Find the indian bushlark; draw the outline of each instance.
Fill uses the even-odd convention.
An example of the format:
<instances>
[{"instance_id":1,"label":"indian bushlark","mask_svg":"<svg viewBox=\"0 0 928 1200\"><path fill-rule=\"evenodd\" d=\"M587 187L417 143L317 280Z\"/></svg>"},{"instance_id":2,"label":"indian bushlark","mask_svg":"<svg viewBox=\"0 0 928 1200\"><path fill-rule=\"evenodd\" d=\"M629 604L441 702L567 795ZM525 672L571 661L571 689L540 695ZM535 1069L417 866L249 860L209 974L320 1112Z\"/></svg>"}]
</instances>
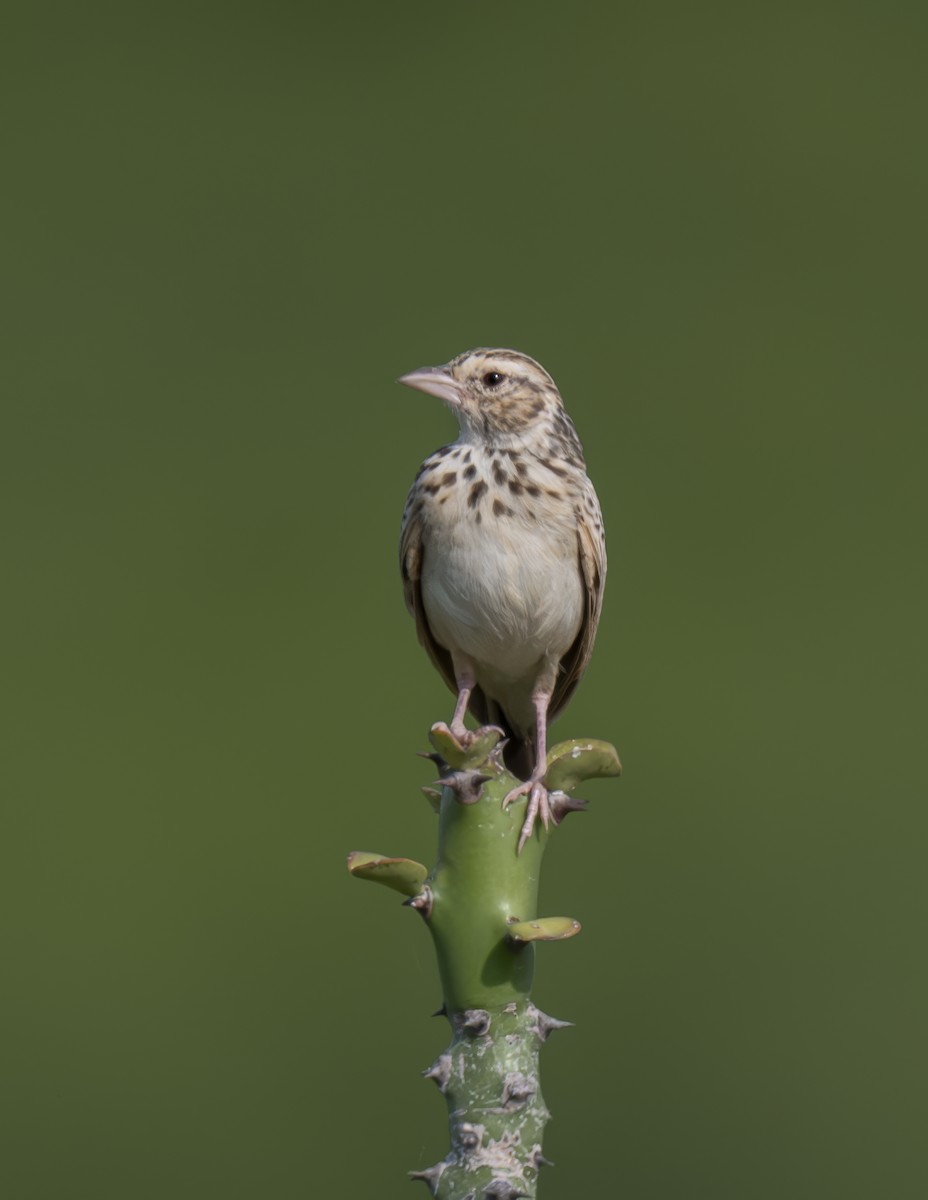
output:
<instances>
[{"instance_id":1,"label":"indian bushlark","mask_svg":"<svg viewBox=\"0 0 928 1200\"><path fill-rule=\"evenodd\" d=\"M407 606L415 618L419 639L457 699L450 729L464 745L473 737L463 722L468 709L480 723L496 723L510 740L505 749L506 764L525 781L508 794L505 804L524 794L530 797L519 843L520 851L539 816L545 825L554 817L545 785L547 724L566 706L588 663L598 625L607 566L601 508L586 471L581 445L552 377L532 358L509 349L476 349L458 356L444 366L423 368L401 377L400 382L441 398L459 419L459 440L438 450L425 460L409 493L403 517L400 556Z\"/></svg>"}]
</instances>

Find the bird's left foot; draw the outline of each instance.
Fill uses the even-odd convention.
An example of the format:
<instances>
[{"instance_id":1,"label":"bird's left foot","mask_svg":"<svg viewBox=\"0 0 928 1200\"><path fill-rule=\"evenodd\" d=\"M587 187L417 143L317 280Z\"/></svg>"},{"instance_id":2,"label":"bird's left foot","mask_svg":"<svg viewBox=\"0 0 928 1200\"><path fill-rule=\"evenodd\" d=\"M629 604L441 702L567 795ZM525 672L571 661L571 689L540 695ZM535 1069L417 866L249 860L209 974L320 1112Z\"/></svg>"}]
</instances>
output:
<instances>
[{"instance_id":1,"label":"bird's left foot","mask_svg":"<svg viewBox=\"0 0 928 1200\"><path fill-rule=\"evenodd\" d=\"M521 853L522 849L533 832L537 819L541 820L543 827L547 830L550 824L558 824L550 800L549 792L543 781L544 776L533 776L509 792L503 800L504 809L521 796L528 795L528 804L517 847L517 853Z\"/></svg>"},{"instance_id":2,"label":"bird's left foot","mask_svg":"<svg viewBox=\"0 0 928 1200\"><path fill-rule=\"evenodd\" d=\"M474 766L486 760L503 737L503 730L495 726L483 726L473 731L462 727L449 726L443 722L437 722L431 728L429 737L433 747L451 767L457 769Z\"/></svg>"},{"instance_id":3,"label":"bird's left foot","mask_svg":"<svg viewBox=\"0 0 928 1200\"><path fill-rule=\"evenodd\" d=\"M432 725L432 731L444 736L450 736L462 750L469 749L476 745L489 740L499 741L504 735L503 730L498 726L489 725L481 726L475 730L470 730L462 723L457 726L453 723L449 726L443 722L438 722Z\"/></svg>"}]
</instances>

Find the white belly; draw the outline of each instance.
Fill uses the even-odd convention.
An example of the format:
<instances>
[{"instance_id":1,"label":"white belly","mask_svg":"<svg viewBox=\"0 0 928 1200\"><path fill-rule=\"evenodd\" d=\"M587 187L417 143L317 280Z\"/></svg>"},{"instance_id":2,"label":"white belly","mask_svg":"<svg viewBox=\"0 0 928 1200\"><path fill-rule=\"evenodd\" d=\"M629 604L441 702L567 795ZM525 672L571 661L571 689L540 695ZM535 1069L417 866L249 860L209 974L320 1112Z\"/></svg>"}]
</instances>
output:
<instances>
[{"instance_id":1,"label":"white belly","mask_svg":"<svg viewBox=\"0 0 928 1200\"><path fill-rule=\"evenodd\" d=\"M423 598L429 624L437 640L450 650L459 650L476 662L479 680L497 695L509 683L529 684L543 660L558 659L568 650L579 632L584 606L584 594L577 555L576 533L571 524L561 528L544 527L519 519L505 518L475 526L473 521L443 522L434 529L424 556L422 583Z\"/></svg>"}]
</instances>

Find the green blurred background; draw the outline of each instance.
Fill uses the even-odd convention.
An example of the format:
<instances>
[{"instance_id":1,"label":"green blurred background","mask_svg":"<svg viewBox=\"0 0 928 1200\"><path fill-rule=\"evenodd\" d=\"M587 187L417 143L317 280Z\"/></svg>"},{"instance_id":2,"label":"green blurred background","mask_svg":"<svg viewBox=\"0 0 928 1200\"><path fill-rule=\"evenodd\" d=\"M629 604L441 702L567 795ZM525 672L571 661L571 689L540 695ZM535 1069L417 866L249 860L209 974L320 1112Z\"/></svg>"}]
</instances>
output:
<instances>
[{"instance_id":1,"label":"green blurred background","mask_svg":"<svg viewBox=\"0 0 928 1200\"><path fill-rule=\"evenodd\" d=\"M925 563L925 7L920 3L643 4L305 5L10 4L5 11L0 76L5 122L2 197L3 738L0 867L0 1193L9 1200L162 1200L415 1195L404 1176L445 1152L445 1106L418 1074L446 1041L430 944L416 916L343 870L352 847L431 859L435 823L418 790L431 773L413 754L451 704L403 609L395 559L400 510L417 464L454 431L441 404L395 386L396 375L478 344L509 344L537 356L556 376L580 431L606 516L612 565L594 664L557 733L609 737L620 747L626 778L589 787L592 813L571 821L548 854L543 909L578 916L585 933L540 953L537 1001L578 1028L552 1041L543 1064L551 1124L545 1200L597 1194L647 1200L920 1197L927 1195L924 928Z\"/></svg>"}]
</instances>

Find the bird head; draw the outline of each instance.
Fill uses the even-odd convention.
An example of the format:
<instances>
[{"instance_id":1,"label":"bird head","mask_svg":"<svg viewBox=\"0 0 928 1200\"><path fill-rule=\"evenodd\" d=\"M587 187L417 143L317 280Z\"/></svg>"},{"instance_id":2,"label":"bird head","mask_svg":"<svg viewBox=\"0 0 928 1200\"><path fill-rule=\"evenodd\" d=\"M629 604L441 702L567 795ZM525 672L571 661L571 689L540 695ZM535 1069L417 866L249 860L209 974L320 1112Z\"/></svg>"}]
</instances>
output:
<instances>
[{"instance_id":1,"label":"bird head","mask_svg":"<svg viewBox=\"0 0 928 1200\"><path fill-rule=\"evenodd\" d=\"M465 352L442 366L422 368L400 377L399 382L442 399L458 419L463 440L498 446L529 446L534 442L544 443L554 435L560 440L577 441L554 380L541 365L525 354L509 349L479 349Z\"/></svg>"}]
</instances>

